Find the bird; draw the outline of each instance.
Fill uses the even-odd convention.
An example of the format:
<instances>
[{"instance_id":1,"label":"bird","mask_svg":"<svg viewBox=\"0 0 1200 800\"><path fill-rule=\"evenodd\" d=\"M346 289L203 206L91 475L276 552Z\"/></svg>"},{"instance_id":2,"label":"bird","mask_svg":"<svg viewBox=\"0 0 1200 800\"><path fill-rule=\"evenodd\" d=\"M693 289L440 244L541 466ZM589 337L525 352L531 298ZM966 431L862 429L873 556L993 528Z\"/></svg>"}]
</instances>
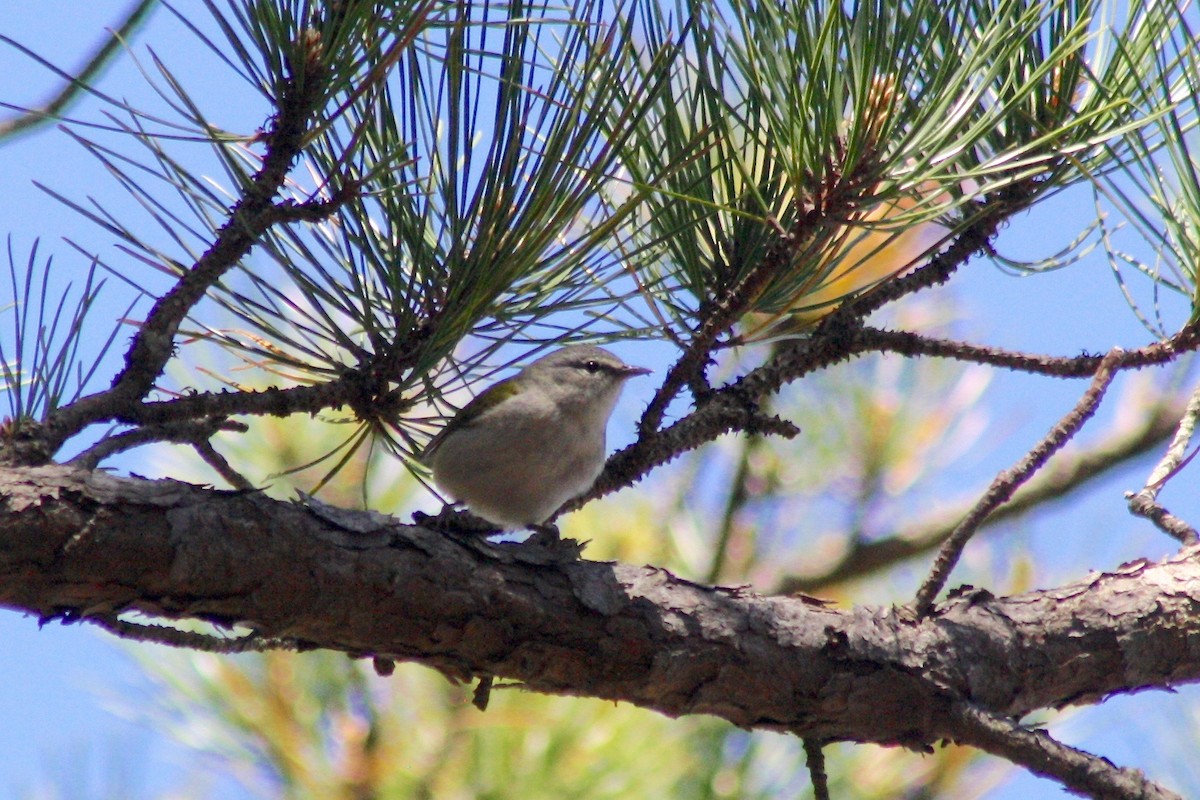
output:
<instances>
[{"instance_id":1,"label":"bird","mask_svg":"<svg viewBox=\"0 0 1200 800\"><path fill-rule=\"evenodd\" d=\"M548 523L563 504L588 490L602 471L606 457L606 427L626 380L651 373L649 369L628 365L610 351L591 345L570 345L547 354L524 367L514 376L494 383L463 407L427 445L420 459L430 468L435 485L475 515L505 531L526 529L557 531Z\"/></svg>"}]
</instances>

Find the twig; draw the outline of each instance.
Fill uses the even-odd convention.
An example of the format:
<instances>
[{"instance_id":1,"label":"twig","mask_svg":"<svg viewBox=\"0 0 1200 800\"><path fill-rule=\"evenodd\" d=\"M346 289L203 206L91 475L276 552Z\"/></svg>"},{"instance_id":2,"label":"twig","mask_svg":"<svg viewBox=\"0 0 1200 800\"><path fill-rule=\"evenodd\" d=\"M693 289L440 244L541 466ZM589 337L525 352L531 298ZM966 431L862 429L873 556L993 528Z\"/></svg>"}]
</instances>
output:
<instances>
[{"instance_id":1,"label":"twig","mask_svg":"<svg viewBox=\"0 0 1200 800\"><path fill-rule=\"evenodd\" d=\"M90 615L82 618L118 636L131 640L156 643L179 648L226 654L280 650L298 651L304 648L295 640L273 637L265 637L254 634L231 639L159 625L148 625L130 622L116 617L99 615Z\"/></svg>"},{"instance_id":2,"label":"twig","mask_svg":"<svg viewBox=\"0 0 1200 800\"><path fill-rule=\"evenodd\" d=\"M89 470L95 469L102 461L116 454L153 442L171 442L183 444L193 444L206 441L219 431L247 432L248 428L244 423L230 421L222 417L212 417L204 419L155 424L105 437L67 462L68 464Z\"/></svg>"},{"instance_id":3,"label":"twig","mask_svg":"<svg viewBox=\"0 0 1200 800\"><path fill-rule=\"evenodd\" d=\"M1117 434L1093 447L1074 453L1060 453L1053 466L1040 472L1018 490L1009 502L995 510L980 527L981 531L1040 507L1046 502L1059 500L1157 446L1174 431L1182 410L1180 406L1163 404L1149 410L1148 416L1136 430ZM772 593L776 594L811 593L832 585L859 578L934 549L952 534L958 523L971 509L968 505L907 526L893 535L879 538L856 540L837 563L830 565L819 575L785 577Z\"/></svg>"},{"instance_id":4,"label":"twig","mask_svg":"<svg viewBox=\"0 0 1200 800\"><path fill-rule=\"evenodd\" d=\"M890 332L854 324L853 320L839 322L840 314L834 313L818 330L829 326L824 335L780 343L773 358L745 375L734 384L753 397L767 396L805 375L854 355L886 350L906 355L924 355L956 358L1031 372L1056 375L1062 377L1086 377L1094 374L1103 357L1095 356L1061 357L1037 354L1023 354L969 344L930 338L903 332ZM1171 338L1123 354L1119 365L1121 369L1133 369L1170 363L1184 353L1200 348L1200 325L1188 325Z\"/></svg>"},{"instance_id":5,"label":"twig","mask_svg":"<svg viewBox=\"0 0 1200 800\"><path fill-rule=\"evenodd\" d=\"M1182 519L1172 514L1161 504L1143 492L1133 494L1127 494L1128 508L1132 514L1149 520L1162 531L1186 546L1194 544L1200 540L1195 529Z\"/></svg>"},{"instance_id":6,"label":"twig","mask_svg":"<svg viewBox=\"0 0 1200 800\"><path fill-rule=\"evenodd\" d=\"M1185 455L1195 428L1197 418L1200 414L1200 385L1193 392L1185 409L1180 418L1176 433L1163 458L1152 471L1145 485L1145 489L1156 493L1195 455Z\"/></svg>"},{"instance_id":7,"label":"twig","mask_svg":"<svg viewBox=\"0 0 1200 800\"><path fill-rule=\"evenodd\" d=\"M634 443L610 457L603 472L589 491L566 504L559 513L575 509L590 501L634 484L652 470L727 433L744 432L793 438L800 433L800 429L791 422L757 412L756 405L733 385L707 397L698 409L679 421L657 432L641 437Z\"/></svg>"},{"instance_id":8,"label":"twig","mask_svg":"<svg viewBox=\"0 0 1200 800\"><path fill-rule=\"evenodd\" d=\"M814 800L830 800L828 782L822 741L806 736L802 741L806 759L806 765L810 773L810 777L814 792Z\"/></svg>"},{"instance_id":9,"label":"twig","mask_svg":"<svg viewBox=\"0 0 1200 800\"><path fill-rule=\"evenodd\" d=\"M1012 468L1001 472L993 481L989 488L943 544L926 580L917 593L915 600L916 611L921 616L927 616L933 608L933 601L942 589L968 541L996 508L1011 498L1016 489L1030 478L1055 452L1072 439L1082 426L1095 412L1116 373L1118 364L1125 353L1119 348L1115 348L1101 360L1090 385L1073 409L1060 420L1043 439Z\"/></svg>"},{"instance_id":10,"label":"twig","mask_svg":"<svg viewBox=\"0 0 1200 800\"><path fill-rule=\"evenodd\" d=\"M273 387L261 390L199 392L170 399L137 403L114 412L111 418L120 422L139 425L160 424L182 419L192 419L216 416L255 415L286 416L295 413L315 413L351 402L357 395L357 373L349 372L340 377L321 383L294 386L282 389Z\"/></svg>"},{"instance_id":11,"label":"twig","mask_svg":"<svg viewBox=\"0 0 1200 800\"><path fill-rule=\"evenodd\" d=\"M905 331L892 331L864 327L858 341L863 351L875 350L909 356L933 356L999 367L1028 373L1070 378L1088 377L1094 374L1102 356L1086 354L1068 357L1024 353L959 341L936 338Z\"/></svg>"},{"instance_id":12,"label":"twig","mask_svg":"<svg viewBox=\"0 0 1200 800\"><path fill-rule=\"evenodd\" d=\"M211 467L234 488L245 491L256 491L257 487L229 464L228 460L215 449L210 440L192 442L193 448L205 463Z\"/></svg>"},{"instance_id":13,"label":"twig","mask_svg":"<svg viewBox=\"0 0 1200 800\"><path fill-rule=\"evenodd\" d=\"M890 331L864 327L858 337L855 351L864 352L873 350L892 352L908 356L935 356L999 367L1028 373L1068 378L1089 377L1093 374L1104 356L1087 354L1071 357L1024 353L951 340L934 338L910 332ZM1195 349L1198 344L1192 328L1187 328L1172 338L1124 353L1119 364L1121 369L1132 369L1163 364L1175 359L1184 352Z\"/></svg>"},{"instance_id":14,"label":"twig","mask_svg":"<svg viewBox=\"0 0 1200 800\"><path fill-rule=\"evenodd\" d=\"M472 694L472 705L477 709L482 712L486 711L489 704L494 682L493 676L482 676Z\"/></svg>"},{"instance_id":15,"label":"twig","mask_svg":"<svg viewBox=\"0 0 1200 800\"><path fill-rule=\"evenodd\" d=\"M973 746L1023 766L1036 774L1056 779L1074 793L1106 800L1183 800L1180 796L1150 781L1138 770L1119 768L1108 760L1058 742L1045 731L1023 728L1012 720L992 714L964 701L952 704L948 714L951 725L950 738L959 743Z\"/></svg>"},{"instance_id":16,"label":"twig","mask_svg":"<svg viewBox=\"0 0 1200 800\"><path fill-rule=\"evenodd\" d=\"M1193 393L1185 410L1179 421L1175 435L1165 454L1152 471L1142 490L1136 493L1126 492L1130 513L1149 520L1166 533L1186 545L1195 544L1199 538L1195 529L1184 521L1170 513L1166 508L1157 502L1157 496L1168 480L1172 477L1195 456L1196 450L1189 455L1187 451L1200 411L1200 386Z\"/></svg>"}]
</instances>

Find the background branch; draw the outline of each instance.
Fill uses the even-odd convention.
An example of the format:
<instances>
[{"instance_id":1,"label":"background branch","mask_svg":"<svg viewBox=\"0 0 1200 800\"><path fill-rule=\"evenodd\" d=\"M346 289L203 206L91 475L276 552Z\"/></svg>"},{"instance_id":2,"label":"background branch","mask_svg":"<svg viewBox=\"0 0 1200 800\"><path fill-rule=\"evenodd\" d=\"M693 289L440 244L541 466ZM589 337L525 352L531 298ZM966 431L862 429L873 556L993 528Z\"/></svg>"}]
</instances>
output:
<instances>
[{"instance_id":1,"label":"background branch","mask_svg":"<svg viewBox=\"0 0 1200 800\"><path fill-rule=\"evenodd\" d=\"M1186 454L1200 411L1200 388L1194 390L1184 412L1181 416L1172 442L1147 479L1143 489L1136 493L1127 493L1130 512L1149 519L1163 531L1185 544L1195 544L1198 536L1194 528L1183 520L1170 513L1157 500L1157 496L1166 483L1195 456L1196 451Z\"/></svg>"},{"instance_id":2,"label":"background branch","mask_svg":"<svg viewBox=\"0 0 1200 800\"><path fill-rule=\"evenodd\" d=\"M37 107L25 111L20 115L0 121L0 140L37 128L59 118L69 105L88 89L89 85L108 64L126 45L129 37L144 22L159 0L139 0L127 13L121 23L86 60L85 64L72 75L62 73L65 83L57 92Z\"/></svg>"}]
</instances>

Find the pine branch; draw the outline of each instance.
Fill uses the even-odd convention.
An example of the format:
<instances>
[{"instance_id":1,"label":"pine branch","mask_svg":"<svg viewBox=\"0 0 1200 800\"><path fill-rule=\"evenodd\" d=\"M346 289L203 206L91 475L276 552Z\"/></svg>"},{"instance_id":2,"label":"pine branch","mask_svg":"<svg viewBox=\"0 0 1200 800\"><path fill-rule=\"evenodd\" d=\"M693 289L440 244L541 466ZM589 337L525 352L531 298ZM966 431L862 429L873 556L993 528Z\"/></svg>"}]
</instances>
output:
<instances>
[{"instance_id":1,"label":"pine branch","mask_svg":"<svg viewBox=\"0 0 1200 800\"><path fill-rule=\"evenodd\" d=\"M563 509L570 509L635 483L655 468L730 431L779 433L790 439L799 431L784 420L756 413L760 399L776 393L783 385L818 369L849 359L863 348L861 318L879 303L943 282L994 234L999 221L981 211L976 219L945 252L911 274L893 282L894 287L851 302L822 322L811 337L781 344L768 363L725 387L698 395L696 411L664 429L659 428L666 405L688 379L711 355L711 349L705 351L702 360L693 347L674 365L640 422L638 442L613 455L592 489ZM1013 201L1006 199L986 208L998 209ZM710 349L715 339L707 339Z\"/></svg>"},{"instance_id":2,"label":"pine branch","mask_svg":"<svg viewBox=\"0 0 1200 800\"><path fill-rule=\"evenodd\" d=\"M910 357L936 357L981 364L1032 374L1069 378L1089 377L1095 372L1103 356L1085 354L1069 357L1011 351L1003 348L978 345L966 342L930 337L915 332L882 330L867 327L862 330L861 339L862 349L894 353Z\"/></svg>"},{"instance_id":3,"label":"pine branch","mask_svg":"<svg viewBox=\"0 0 1200 800\"><path fill-rule=\"evenodd\" d=\"M684 353L670 369L642 416L638 427L640 435L645 436L658 430L668 406L685 385L696 383L711 357L718 338L729 330L751 306L767 284L784 269L796 251L801 250L821 227L823 220L844 210L836 207L826 208L823 202L820 208L812 208L788 231L780 231L772 246L759 263L733 285L724 289L714 301L701 305L701 317Z\"/></svg>"},{"instance_id":4,"label":"pine branch","mask_svg":"<svg viewBox=\"0 0 1200 800\"><path fill-rule=\"evenodd\" d=\"M859 352L875 351L892 352L910 357L929 356L987 365L1033 374L1067 378L1089 377L1095 373L1105 356L1086 354L1071 357L1019 352L953 340L935 338L912 332L881 330L867 327L863 329L856 344ZM1127 352L1120 359L1120 369L1135 369L1167 363L1200 345L1195 328L1191 326L1165 341Z\"/></svg>"},{"instance_id":5,"label":"pine branch","mask_svg":"<svg viewBox=\"0 0 1200 800\"><path fill-rule=\"evenodd\" d=\"M143 24L159 0L140 0L126 14L122 21L88 57L84 65L74 75L55 69L63 81L63 86L37 107L25 111L17 116L0 121L0 139L10 137L49 123L56 119L82 94L88 90L88 85L126 46L130 37ZM7 37L0 36L0 40L9 41Z\"/></svg>"},{"instance_id":6,"label":"pine branch","mask_svg":"<svg viewBox=\"0 0 1200 800\"><path fill-rule=\"evenodd\" d=\"M318 218L329 215L354 194L352 187L343 187L332 202L274 203L291 167L300 154L322 90L323 69L319 55L319 43L315 43L278 98L278 112L264 138L266 151L261 165L230 212L211 246L165 295L159 298L138 330L126 354L124 368L117 374L110 389L84 398L54 413L47 421L48 450L55 451L68 438L92 422L115 418L148 394L174 352L176 335L186 315L227 272L236 266L270 227L284 222Z\"/></svg>"}]
</instances>

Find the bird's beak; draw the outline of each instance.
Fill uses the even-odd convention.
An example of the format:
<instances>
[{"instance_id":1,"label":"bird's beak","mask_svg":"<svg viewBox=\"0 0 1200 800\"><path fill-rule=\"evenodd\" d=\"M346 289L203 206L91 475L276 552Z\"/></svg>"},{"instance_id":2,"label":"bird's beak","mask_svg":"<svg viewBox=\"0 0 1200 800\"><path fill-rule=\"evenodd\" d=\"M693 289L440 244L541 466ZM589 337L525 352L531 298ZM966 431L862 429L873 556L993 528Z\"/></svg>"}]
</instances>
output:
<instances>
[{"instance_id":1,"label":"bird's beak","mask_svg":"<svg viewBox=\"0 0 1200 800\"><path fill-rule=\"evenodd\" d=\"M622 374L627 377L632 377L651 374L652 370L641 367L629 365L625 365L622 370Z\"/></svg>"}]
</instances>

